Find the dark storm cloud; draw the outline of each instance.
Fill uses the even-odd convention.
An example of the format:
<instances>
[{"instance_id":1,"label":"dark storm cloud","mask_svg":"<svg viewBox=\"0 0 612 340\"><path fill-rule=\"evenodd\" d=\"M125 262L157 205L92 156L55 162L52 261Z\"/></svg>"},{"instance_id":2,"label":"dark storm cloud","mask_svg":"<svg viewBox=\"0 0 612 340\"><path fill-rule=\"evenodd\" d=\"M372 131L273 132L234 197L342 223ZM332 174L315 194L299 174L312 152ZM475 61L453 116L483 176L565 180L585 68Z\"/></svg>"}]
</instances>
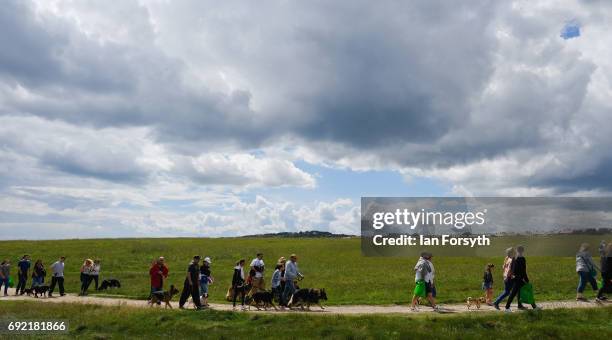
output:
<instances>
[{"instance_id":1,"label":"dark storm cloud","mask_svg":"<svg viewBox=\"0 0 612 340\"><path fill-rule=\"evenodd\" d=\"M590 102L593 76L601 66L571 48L559 36L559 27L569 19L566 12L550 10L548 15L534 15L508 3L475 0L450 4L446 1L375 2L364 1L276 3L212 2L149 3L123 2L91 9L74 5L83 16L81 26L106 20L102 30L85 29L67 16L36 12L32 3L7 0L0 9L0 44L9 48L0 49L0 115L32 115L94 128L148 127L152 138L178 153L194 155L219 150L248 151L259 148L284 147L284 137L311 149L327 164L363 157L376 160L376 168L447 169L502 157L532 159L554 153L560 165L580 169L563 176L563 166L508 184L556 187L560 190L607 188L605 150L582 147L612 142L599 118L610 108ZM91 160L79 149L78 158L70 159L70 152L55 149L35 155L42 164L75 175L130 182L149 173L123 156L126 166L109 169ZM585 1L584 33L572 43L588 38L587 27L608 21L601 2ZM588 163L582 158L585 151L594 162ZM245 179L228 177L229 182Z\"/></svg>"}]
</instances>

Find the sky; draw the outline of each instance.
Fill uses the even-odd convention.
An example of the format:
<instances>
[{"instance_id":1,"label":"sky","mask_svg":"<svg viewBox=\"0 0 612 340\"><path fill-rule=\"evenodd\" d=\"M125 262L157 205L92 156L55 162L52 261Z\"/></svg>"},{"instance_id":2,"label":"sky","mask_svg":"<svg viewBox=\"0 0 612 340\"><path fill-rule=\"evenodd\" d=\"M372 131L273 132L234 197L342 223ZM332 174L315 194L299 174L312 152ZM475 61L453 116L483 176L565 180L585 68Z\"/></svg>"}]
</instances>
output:
<instances>
[{"instance_id":1,"label":"sky","mask_svg":"<svg viewBox=\"0 0 612 340\"><path fill-rule=\"evenodd\" d=\"M0 8L0 236L5 239L189 236L211 237L307 230L359 234L361 196L609 196L612 189L612 34L612 2L603 0L427 1L164 1L29 1L5 0Z\"/></svg>"}]
</instances>

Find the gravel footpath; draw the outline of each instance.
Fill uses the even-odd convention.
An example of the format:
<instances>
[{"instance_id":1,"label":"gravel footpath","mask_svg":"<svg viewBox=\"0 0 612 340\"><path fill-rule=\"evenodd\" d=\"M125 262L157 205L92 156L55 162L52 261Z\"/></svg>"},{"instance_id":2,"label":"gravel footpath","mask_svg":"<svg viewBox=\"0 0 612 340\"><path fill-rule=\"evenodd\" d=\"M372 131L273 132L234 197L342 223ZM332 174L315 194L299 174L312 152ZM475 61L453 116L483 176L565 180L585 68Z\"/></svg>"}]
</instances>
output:
<instances>
[{"instance_id":1,"label":"gravel footpath","mask_svg":"<svg viewBox=\"0 0 612 340\"><path fill-rule=\"evenodd\" d=\"M51 298L39 298L29 297L25 295L19 296L14 296L14 290L10 288L8 297L0 296L0 301L27 300L37 301L41 303L73 303L90 304L110 306L126 306L138 308L158 308L157 306L152 307L144 300L88 296L83 297L72 294L68 294L62 297L56 294ZM323 310L316 306L312 306L310 311L304 311L313 314L326 314L330 315L345 314L407 314L434 313L431 307L424 306L420 306L417 311L412 311L408 305L344 305L342 306L328 306ZM603 306L611 306L612 302L596 303L594 299L586 302L569 301L547 301L539 302L538 305L544 309L573 308L595 308ZM465 304L440 304L440 310L438 313L446 314L461 313L502 313L491 307L483 304L480 309L473 308L468 310ZM216 310L231 311L233 305L213 303L209 308ZM267 313L282 313L303 312L298 309L281 311L280 309L276 311L272 309L268 309ZM263 310L259 311L252 306L250 312L267 312ZM172 303L173 308L178 308L178 302L174 301ZM517 311L516 306L516 302L513 302L512 311Z\"/></svg>"}]
</instances>

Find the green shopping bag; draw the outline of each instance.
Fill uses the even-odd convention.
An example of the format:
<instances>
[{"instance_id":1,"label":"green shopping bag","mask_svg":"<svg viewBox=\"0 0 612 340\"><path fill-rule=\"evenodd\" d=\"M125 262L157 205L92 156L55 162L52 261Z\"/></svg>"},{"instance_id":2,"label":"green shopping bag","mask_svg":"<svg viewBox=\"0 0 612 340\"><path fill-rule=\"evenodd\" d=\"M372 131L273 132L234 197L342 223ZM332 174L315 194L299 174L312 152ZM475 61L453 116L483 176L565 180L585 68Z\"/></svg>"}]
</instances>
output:
<instances>
[{"instance_id":1,"label":"green shopping bag","mask_svg":"<svg viewBox=\"0 0 612 340\"><path fill-rule=\"evenodd\" d=\"M534 295L533 291L533 287L531 283L526 283L520 288L519 301L522 303L530 304L530 305L535 303Z\"/></svg>"},{"instance_id":2,"label":"green shopping bag","mask_svg":"<svg viewBox=\"0 0 612 340\"><path fill-rule=\"evenodd\" d=\"M414 296L422 297L426 297L426 293L425 282L426 281L420 280L416 282L416 283L414 291Z\"/></svg>"},{"instance_id":3,"label":"green shopping bag","mask_svg":"<svg viewBox=\"0 0 612 340\"><path fill-rule=\"evenodd\" d=\"M14 286L14 282L12 277L10 275L8 281L8 286L11 288L15 287Z\"/></svg>"}]
</instances>

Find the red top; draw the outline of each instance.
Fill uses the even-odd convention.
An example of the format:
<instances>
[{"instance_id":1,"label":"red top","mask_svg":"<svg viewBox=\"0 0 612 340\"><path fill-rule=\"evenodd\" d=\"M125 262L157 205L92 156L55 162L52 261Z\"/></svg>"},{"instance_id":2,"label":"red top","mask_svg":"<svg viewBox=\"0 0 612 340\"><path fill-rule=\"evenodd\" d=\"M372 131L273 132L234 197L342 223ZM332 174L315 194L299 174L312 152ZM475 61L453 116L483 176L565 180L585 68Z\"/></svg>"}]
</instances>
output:
<instances>
[{"instance_id":1,"label":"red top","mask_svg":"<svg viewBox=\"0 0 612 340\"><path fill-rule=\"evenodd\" d=\"M155 265L150 268L149 274L151 279L151 286L161 288L163 278L167 278L168 274L168 269L165 265L160 268L160 266L159 265ZM163 272L160 276L159 271Z\"/></svg>"}]
</instances>

